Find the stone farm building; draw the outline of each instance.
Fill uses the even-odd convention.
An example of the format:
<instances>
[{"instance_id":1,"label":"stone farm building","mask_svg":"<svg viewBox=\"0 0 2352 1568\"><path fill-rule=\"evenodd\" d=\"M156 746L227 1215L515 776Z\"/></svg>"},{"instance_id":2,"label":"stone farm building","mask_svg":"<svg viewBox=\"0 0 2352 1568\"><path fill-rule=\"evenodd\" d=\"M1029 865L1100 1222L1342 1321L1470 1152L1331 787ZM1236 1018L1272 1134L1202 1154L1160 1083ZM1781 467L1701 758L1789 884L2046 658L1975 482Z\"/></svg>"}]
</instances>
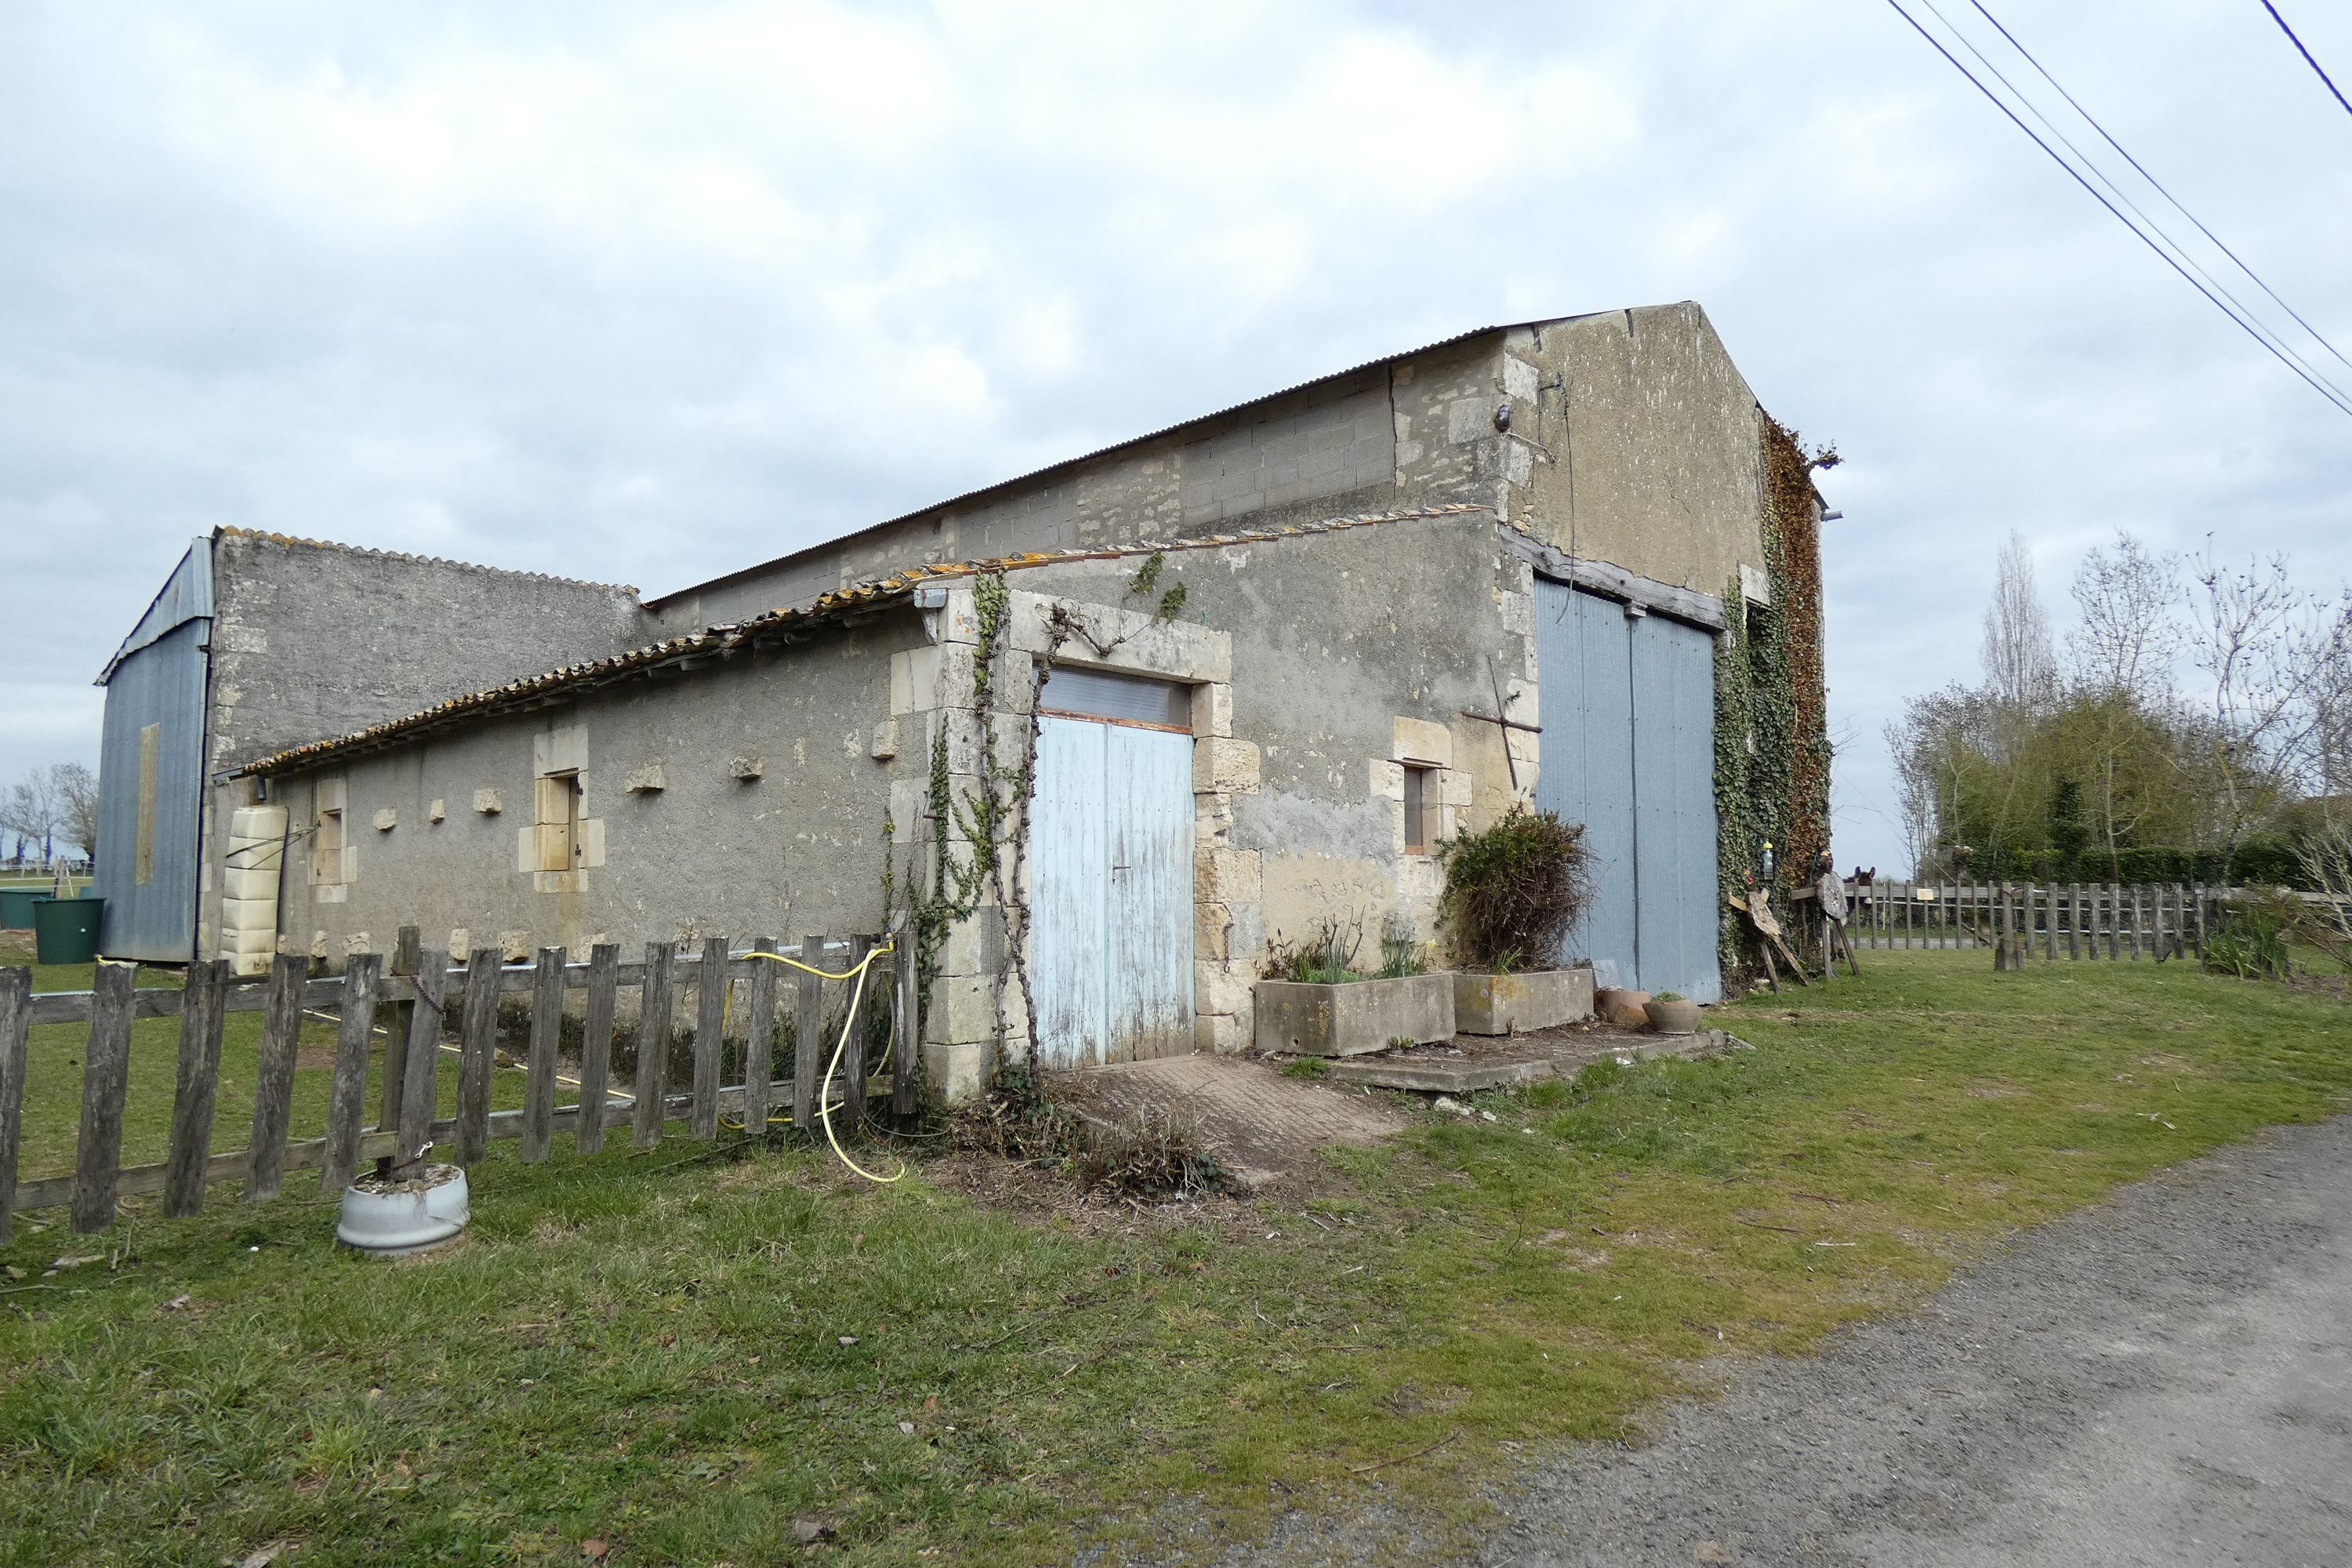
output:
<instances>
[{"instance_id":1,"label":"stone farm building","mask_svg":"<svg viewBox=\"0 0 2352 1568\"><path fill-rule=\"evenodd\" d=\"M330 967L407 924L546 944L881 931L916 897L947 916L925 1014L925 1073L937 1092L967 1091L996 1039L1024 1049L1029 1012L1001 978L1018 942L1034 988L1041 1060L1065 1065L1250 1044L1252 984L1269 950L1328 921L1431 937L1444 840L1528 800L1586 825L1599 856L1598 902L1575 940L1601 978L1713 1000L1738 955L1723 894L1771 837L1787 866L1821 846L1825 826L1816 492L1795 440L1764 414L1700 308L1690 302L1486 329L1301 385L650 600L632 590L226 530L196 542L108 668L100 882L109 953L161 962L305 951ZM973 799L1029 763L1034 795L984 875L940 875L973 864Z\"/></svg>"}]
</instances>

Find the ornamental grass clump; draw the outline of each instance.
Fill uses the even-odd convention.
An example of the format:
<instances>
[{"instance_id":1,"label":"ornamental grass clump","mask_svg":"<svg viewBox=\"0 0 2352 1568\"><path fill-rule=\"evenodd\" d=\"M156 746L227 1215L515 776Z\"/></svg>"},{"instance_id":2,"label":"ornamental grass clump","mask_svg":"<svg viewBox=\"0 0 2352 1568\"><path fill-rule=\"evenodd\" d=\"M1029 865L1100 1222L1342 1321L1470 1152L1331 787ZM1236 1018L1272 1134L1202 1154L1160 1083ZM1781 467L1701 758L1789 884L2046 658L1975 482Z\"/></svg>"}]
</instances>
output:
<instances>
[{"instance_id":1,"label":"ornamental grass clump","mask_svg":"<svg viewBox=\"0 0 2352 1568\"><path fill-rule=\"evenodd\" d=\"M1517 806L1485 831L1462 834L1443 847L1446 877L1440 905L1440 921L1457 966L1468 971L1499 973L1551 967L1591 899L1591 854L1582 825L1564 823L1556 814Z\"/></svg>"}]
</instances>

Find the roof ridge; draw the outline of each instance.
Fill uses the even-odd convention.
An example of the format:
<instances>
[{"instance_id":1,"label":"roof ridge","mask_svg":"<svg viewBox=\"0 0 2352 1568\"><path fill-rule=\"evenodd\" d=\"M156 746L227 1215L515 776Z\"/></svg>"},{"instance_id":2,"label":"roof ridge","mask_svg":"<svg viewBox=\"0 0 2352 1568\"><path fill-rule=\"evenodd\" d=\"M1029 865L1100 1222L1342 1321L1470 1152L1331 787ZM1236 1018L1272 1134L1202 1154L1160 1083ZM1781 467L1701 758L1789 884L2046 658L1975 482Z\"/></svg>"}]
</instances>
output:
<instances>
[{"instance_id":1,"label":"roof ridge","mask_svg":"<svg viewBox=\"0 0 2352 1568\"><path fill-rule=\"evenodd\" d=\"M624 591L634 599L640 596L635 585L565 576L558 574L490 565L475 562L388 550L232 525L218 525L214 531L219 535L255 541L284 547L299 546L367 556L383 560L454 567L458 569L564 584Z\"/></svg>"},{"instance_id":2,"label":"roof ridge","mask_svg":"<svg viewBox=\"0 0 2352 1568\"><path fill-rule=\"evenodd\" d=\"M1118 453L1172 437L1193 426L1207 424L1331 384L1391 367L1402 362L1491 335L1556 326L1636 310L1648 310L1668 307L1637 306L1492 323L1323 374L987 483L774 557L658 595L650 604L656 607L699 589L728 582L832 545L837 545L929 514L944 511Z\"/></svg>"},{"instance_id":3,"label":"roof ridge","mask_svg":"<svg viewBox=\"0 0 2352 1568\"><path fill-rule=\"evenodd\" d=\"M791 623L814 623L908 594L918 583L978 576L1086 559L1109 559L1186 550L1220 548L1327 533L1387 522L1483 514L1492 517L1492 508L1462 502L1289 524L1245 532L1075 550L1038 552L907 568L884 577L828 591L801 608L782 607L641 646L599 659L578 662L453 698L417 711L344 734L283 750L242 764L230 776L269 773L474 712L494 710L506 704L714 647L731 647L754 639L761 632Z\"/></svg>"}]
</instances>

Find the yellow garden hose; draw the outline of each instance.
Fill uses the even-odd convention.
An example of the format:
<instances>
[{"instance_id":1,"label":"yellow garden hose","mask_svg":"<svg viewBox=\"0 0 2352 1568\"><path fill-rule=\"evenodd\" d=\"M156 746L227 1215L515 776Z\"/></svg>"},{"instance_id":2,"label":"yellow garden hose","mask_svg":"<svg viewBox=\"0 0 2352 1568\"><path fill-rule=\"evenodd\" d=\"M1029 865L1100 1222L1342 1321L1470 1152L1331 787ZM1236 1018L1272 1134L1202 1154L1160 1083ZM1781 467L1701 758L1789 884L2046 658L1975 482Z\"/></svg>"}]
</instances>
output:
<instances>
[{"instance_id":1,"label":"yellow garden hose","mask_svg":"<svg viewBox=\"0 0 2352 1568\"><path fill-rule=\"evenodd\" d=\"M872 948L853 968L835 973L784 954L760 951L745 952L742 957L775 962L824 979L855 981L844 1027L817 1092L817 1108L832 1152L855 1173L878 1184L887 1184L903 1179L908 1167L902 1162L901 1171L886 1178L863 1169L845 1152L830 1122L830 1097L834 1079L858 1020L863 993L870 966L876 958L896 951L895 938ZM885 1065L891 1062L896 1045L895 1035L883 1058ZM747 1041L746 1064L748 1070L752 1044ZM727 1009L731 1009L731 986L727 999ZM727 1013L722 1010L722 1037Z\"/></svg>"}]
</instances>

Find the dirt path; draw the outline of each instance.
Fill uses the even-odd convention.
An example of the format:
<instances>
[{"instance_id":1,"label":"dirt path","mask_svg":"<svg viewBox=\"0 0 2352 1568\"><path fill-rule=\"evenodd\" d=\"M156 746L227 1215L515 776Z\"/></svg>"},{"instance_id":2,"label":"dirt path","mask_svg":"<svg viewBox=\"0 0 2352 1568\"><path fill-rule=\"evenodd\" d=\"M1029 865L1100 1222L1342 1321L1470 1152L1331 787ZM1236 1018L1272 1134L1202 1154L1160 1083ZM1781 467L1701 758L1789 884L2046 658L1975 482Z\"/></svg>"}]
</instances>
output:
<instances>
[{"instance_id":1,"label":"dirt path","mask_svg":"<svg viewBox=\"0 0 2352 1568\"><path fill-rule=\"evenodd\" d=\"M1952 1568L2017 1564L2341 1564L2352 1562L2352 1118L2272 1133L2126 1190L2107 1204L2042 1228L1950 1286L1917 1313L1841 1336L1822 1356L1754 1366L1721 1401L1676 1407L1650 1447L1578 1449L1538 1468L1503 1501L1510 1521L1470 1559L1482 1565L1897 1564ZM1303 1521L1234 1563L1348 1561L1378 1541L1397 1543L1397 1521Z\"/></svg>"}]
</instances>

